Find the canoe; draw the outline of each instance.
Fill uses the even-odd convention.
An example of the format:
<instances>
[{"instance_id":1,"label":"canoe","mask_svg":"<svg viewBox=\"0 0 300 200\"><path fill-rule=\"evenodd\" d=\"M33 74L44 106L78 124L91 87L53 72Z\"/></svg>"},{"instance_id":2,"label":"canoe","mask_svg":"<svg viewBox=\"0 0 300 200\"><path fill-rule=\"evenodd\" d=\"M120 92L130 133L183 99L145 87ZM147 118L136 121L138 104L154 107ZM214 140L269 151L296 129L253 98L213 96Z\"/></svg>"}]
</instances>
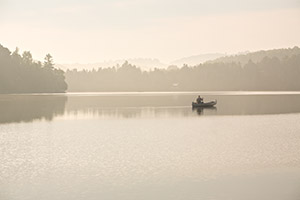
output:
<instances>
[{"instance_id":1,"label":"canoe","mask_svg":"<svg viewBox=\"0 0 300 200\"><path fill-rule=\"evenodd\" d=\"M197 104L199 103L193 102L192 101L192 106L193 108L202 107L212 107L216 105L217 103L217 101L215 100L213 101L208 102Z\"/></svg>"}]
</instances>

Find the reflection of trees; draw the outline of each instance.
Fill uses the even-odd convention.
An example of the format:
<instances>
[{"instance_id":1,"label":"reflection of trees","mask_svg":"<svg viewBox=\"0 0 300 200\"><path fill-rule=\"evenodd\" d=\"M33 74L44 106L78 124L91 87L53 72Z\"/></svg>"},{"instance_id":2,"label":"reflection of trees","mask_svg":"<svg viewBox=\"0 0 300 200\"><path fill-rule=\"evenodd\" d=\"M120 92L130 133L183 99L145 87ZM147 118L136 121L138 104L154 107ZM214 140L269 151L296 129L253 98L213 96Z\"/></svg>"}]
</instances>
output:
<instances>
[{"instance_id":1,"label":"reflection of trees","mask_svg":"<svg viewBox=\"0 0 300 200\"><path fill-rule=\"evenodd\" d=\"M94 117L107 119L114 118L128 118L126 119L135 118L153 118L160 117L158 118L165 117L182 117L195 116L194 113L190 112L191 107L168 107L170 108L162 107L138 107L134 108L98 108L82 109L68 110L66 114L78 116L80 115L85 116L92 116Z\"/></svg>"},{"instance_id":2,"label":"reflection of trees","mask_svg":"<svg viewBox=\"0 0 300 200\"><path fill-rule=\"evenodd\" d=\"M143 95L129 95L119 96L115 95L109 96L68 96L68 103L66 106L66 112L71 115L93 116L99 118L136 118L159 117L177 117L203 115L251 115L272 114L295 113L300 113L300 95L202 95L206 102L217 98L218 102L216 107L192 110L191 103L196 97L198 95L155 95L151 96Z\"/></svg>"},{"instance_id":3,"label":"reflection of trees","mask_svg":"<svg viewBox=\"0 0 300 200\"><path fill-rule=\"evenodd\" d=\"M195 98L187 95L182 95L178 96L174 95L138 95L134 96L130 95L118 96L112 95L114 96L68 96L68 103L66 107L66 112L71 115L90 115L97 116L101 118L129 118L152 117L175 116L185 116L194 115L190 111L191 107L190 107L192 99Z\"/></svg>"},{"instance_id":4,"label":"reflection of trees","mask_svg":"<svg viewBox=\"0 0 300 200\"><path fill-rule=\"evenodd\" d=\"M40 119L51 120L56 116L64 114L65 105L68 97L62 96L48 96L40 95L42 96L32 95L0 95L0 123L26 122L30 122L34 120Z\"/></svg>"},{"instance_id":5,"label":"reflection of trees","mask_svg":"<svg viewBox=\"0 0 300 200\"><path fill-rule=\"evenodd\" d=\"M128 119L135 118L160 118L179 117L218 115L252 115L271 114L296 113L300 113L300 95L208 95L202 95L206 101L217 99L218 103L215 108L208 108L192 110L191 103L198 95L176 95L132 95L92 96L71 96L49 95L0 95L0 123L27 122L41 119L48 120L52 120L55 116L67 114L71 116L84 117L91 116L91 118L107 119L120 118L124 118Z\"/></svg>"}]
</instances>

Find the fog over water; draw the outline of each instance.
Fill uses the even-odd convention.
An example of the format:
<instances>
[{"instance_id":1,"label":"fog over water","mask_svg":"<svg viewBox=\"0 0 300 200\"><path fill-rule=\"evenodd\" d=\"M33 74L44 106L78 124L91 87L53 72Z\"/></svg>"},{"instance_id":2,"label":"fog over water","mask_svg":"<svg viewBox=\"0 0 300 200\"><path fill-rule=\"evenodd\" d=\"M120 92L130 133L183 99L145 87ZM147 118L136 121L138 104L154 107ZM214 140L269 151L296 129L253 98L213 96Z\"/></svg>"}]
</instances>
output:
<instances>
[{"instance_id":1,"label":"fog over water","mask_svg":"<svg viewBox=\"0 0 300 200\"><path fill-rule=\"evenodd\" d=\"M0 112L8 115L0 115L0 198L6 200L43 199L47 200L72 199L79 200L116 199L217 199L250 200L254 199L277 200L287 199L296 200L300 197L300 141L300 94L296 92L251 92L227 92L202 93L205 101L217 99L218 103L216 108L193 110L191 104L198 93L182 92L172 93L76 93L66 94L0 95Z\"/></svg>"},{"instance_id":2,"label":"fog over water","mask_svg":"<svg viewBox=\"0 0 300 200\"><path fill-rule=\"evenodd\" d=\"M0 115L0 123L27 122L33 121L41 119L50 121L54 118L83 117L100 118L98 119L110 118L115 118L119 119L124 118L152 118L157 117L162 118L175 117L191 117L215 115L254 115L277 114L300 113L300 92L235 92L230 92L117 92L95 93L40 94L6 95L0 95L0 109L1 113L7 113L4 115ZM198 94L202 94L205 101L217 100L217 107L205 108L191 109L191 103Z\"/></svg>"}]
</instances>

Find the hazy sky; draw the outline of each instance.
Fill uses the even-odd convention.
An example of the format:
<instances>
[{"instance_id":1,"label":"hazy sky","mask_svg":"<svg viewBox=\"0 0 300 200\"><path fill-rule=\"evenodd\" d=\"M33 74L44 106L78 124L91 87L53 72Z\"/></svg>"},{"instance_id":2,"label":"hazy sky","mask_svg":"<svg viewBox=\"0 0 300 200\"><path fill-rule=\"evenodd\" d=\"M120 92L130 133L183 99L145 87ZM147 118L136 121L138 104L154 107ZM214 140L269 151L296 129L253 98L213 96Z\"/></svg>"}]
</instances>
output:
<instances>
[{"instance_id":1,"label":"hazy sky","mask_svg":"<svg viewBox=\"0 0 300 200\"><path fill-rule=\"evenodd\" d=\"M46 53L51 53L56 63L89 63L110 60L142 57L147 58L157 58L164 62L168 62L178 58L205 53L219 52L224 53L236 53L241 51L300 46L300 0L156 0L51 0L46 1L40 0L0 0L0 43L12 50L17 46L22 50L30 50L35 59L42 59Z\"/></svg>"}]
</instances>

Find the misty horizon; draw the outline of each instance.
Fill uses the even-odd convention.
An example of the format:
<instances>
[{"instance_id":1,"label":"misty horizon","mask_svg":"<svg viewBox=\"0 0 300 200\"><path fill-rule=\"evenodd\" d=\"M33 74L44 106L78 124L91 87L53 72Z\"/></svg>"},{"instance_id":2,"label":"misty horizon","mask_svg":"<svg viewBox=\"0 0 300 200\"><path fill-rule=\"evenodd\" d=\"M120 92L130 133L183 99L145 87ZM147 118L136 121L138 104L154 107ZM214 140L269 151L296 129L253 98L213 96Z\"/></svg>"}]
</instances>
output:
<instances>
[{"instance_id":1,"label":"misty horizon","mask_svg":"<svg viewBox=\"0 0 300 200\"><path fill-rule=\"evenodd\" d=\"M300 0L62 0L0 0L0 196L0 200L202 200L300 200L300 14Z\"/></svg>"},{"instance_id":2,"label":"misty horizon","mask_svg":"<svg viewBox=\"0 0 300 200\"><path fill-rule=\"evenodd\" d=\"M142 57L112 60L108 60L91 63L92 62L84 63L60 63L54 62L54 66L65 71L67 70L71 70L75 69L80 70L89 70L101 68L117 67L120 66L126 62L128 62L144 70L152 70L156 68L161 69L166 69L171 66L176 66L179 68L183 67L184 65L193 66L207 62L215 62L214 60L221 58L238 56L253 53L266 51L275 50L277 49L260 49L256 51L249 51L247 50L238 52L233 54L221 53L207 53L183 57L173 60L169 62L163 62L156 58L142 58ZM294 46L283 48L278 49L291 49L299 46L295 45ZM21 53L23 51L18 51Z\"/></svg>"},{"instance_id":3,"label":"misty horizon","mask_svg":"<svg viewBox=\"0 0 300 200\"><path fill-rule=\"evenodd\" d=\"M256 51L250 51L246 50L231 54L223 53L207 53L182 57L178 59L167 62L162 62L156 58L129 58L125 59L109 60L100 62L90 63L55 63L55 67L59 68L63 70L71 70L75 69L80 70L90 70L94 69L103 68L115 67L120 66L126 62L126 61L140 68L145 71L149 70L158 69L166 69L171 66L177 66L179 69L185 65L191 66L195 66L207 62L214 62L217 58L230 57L249 54L250 53L261 52L259 51L277 50L275 49L260 49ZM296 45L284 48L278 48L281 49L291 49L299 46Z\"/></svg>"}]
</instances>

